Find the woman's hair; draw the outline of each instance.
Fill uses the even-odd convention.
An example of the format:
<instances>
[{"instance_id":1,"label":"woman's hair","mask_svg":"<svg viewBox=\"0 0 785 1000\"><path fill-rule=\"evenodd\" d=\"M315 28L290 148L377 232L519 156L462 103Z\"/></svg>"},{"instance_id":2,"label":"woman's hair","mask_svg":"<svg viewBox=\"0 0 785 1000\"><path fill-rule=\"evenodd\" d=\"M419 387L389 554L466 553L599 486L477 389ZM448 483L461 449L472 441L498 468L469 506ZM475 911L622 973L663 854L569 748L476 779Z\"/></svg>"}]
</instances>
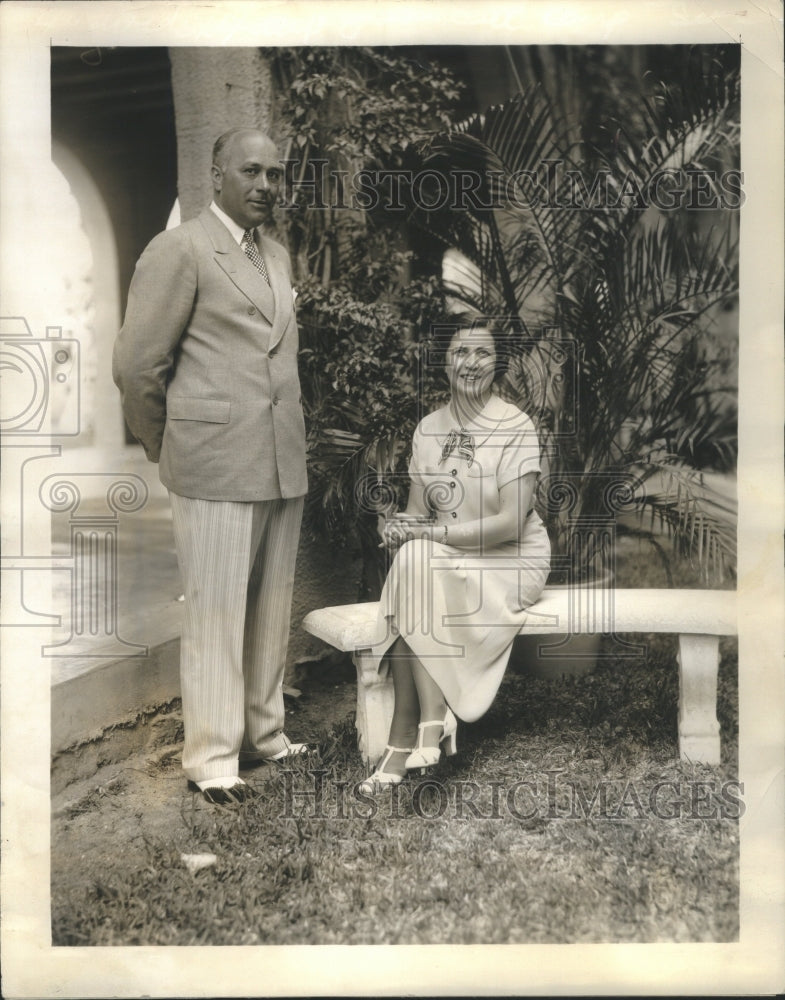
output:
<instances>
[{"instance_id":1,"label":"woman's hair","mask_svg":"<svg viewBox=\"0 0 785 1000\"><path fill-rule=\"evenodd\" d=\"M515 355L520 346L522 331L521 321L516 317L471 313L450 314L444 323L432 325L429 340L429 350L432 363L444 365L451 341L457 332L463 330L487 330L493 338L496 354L496 363L494 375L495 383L506 373L510 359Z\"/></svg>"}]
</instances>

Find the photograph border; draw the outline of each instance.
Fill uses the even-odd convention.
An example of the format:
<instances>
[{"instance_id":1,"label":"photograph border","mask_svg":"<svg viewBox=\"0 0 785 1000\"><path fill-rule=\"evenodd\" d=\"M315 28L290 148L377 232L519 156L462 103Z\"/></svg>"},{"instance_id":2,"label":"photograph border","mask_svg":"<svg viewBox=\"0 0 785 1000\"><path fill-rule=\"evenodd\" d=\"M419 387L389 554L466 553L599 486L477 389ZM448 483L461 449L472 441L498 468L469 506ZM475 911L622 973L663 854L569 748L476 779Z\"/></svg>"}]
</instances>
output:
<instances>
[{"instance_id":1,"label":"photograph border","mask_svg":"<svg viewBox=\"0 0 785 1000\"><path fill-rule=\"evenodd\" d=\"M49 46L156 45L413 44L422 41L456 44L648 44L739 42L742 48L742 165L746 201L741 210L738 469L739 773L746 810L740 821L740 941L730 944L327 946L200 947L52 948L50 922L50 661L41 656L39 629L0 628L2 647L2 935L3 995L9 997L390 995L697 994L776 992L785 984L785 820L783 768L785 729L783 542L783 166L782 7L773 3L733 8L716 2L626 2L622 0L478 4L446 1L398 2L249 0L212 5L196 2L19 2L0 6L0 118L3 299L9 303L35 301L35 278L19 278L15 234L39 225L50 143ZM15 508L10 485L3 483L4 515ZM9 275L24 284L5 287Z\"/></svg>"}]
</instances>

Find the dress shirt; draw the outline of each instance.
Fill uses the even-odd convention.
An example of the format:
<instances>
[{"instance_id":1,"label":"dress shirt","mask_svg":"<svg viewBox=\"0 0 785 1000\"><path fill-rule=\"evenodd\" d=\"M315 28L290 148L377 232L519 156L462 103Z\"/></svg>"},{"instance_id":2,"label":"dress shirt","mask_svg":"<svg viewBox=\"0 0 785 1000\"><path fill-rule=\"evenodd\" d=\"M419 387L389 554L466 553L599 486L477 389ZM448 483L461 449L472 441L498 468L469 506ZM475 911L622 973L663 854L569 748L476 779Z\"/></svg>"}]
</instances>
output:
<instances>
[{"instance_id":1,"label":"dress shirt","mask_svg":"<svg viewBox=\"0 0 785 1000\"><path fill-rule=\"evenodd\" d=\"M212 211L227 228L237 243L241 245L244 234L246 229L240 226L233 220L213 201L209 207ZM252 231L255 235L255 227L250 227Z\"/></svg>"}]
</instances>

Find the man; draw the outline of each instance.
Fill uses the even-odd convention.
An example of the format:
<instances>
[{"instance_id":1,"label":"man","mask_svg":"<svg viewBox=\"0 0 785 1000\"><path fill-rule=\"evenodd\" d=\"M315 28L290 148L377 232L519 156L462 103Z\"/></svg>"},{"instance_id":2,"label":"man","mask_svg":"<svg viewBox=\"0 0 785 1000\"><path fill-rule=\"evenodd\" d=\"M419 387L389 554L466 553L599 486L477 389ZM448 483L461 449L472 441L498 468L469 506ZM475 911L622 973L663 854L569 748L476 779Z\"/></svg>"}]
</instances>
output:
<instances>
[{"instance_id":1,"label":"man","mask_svg":"<svg viewBox=\"0 0 785 1000\"><path fill-rule=\"evenodd\" d=\"M297 368L298 339L288 254L262 231L270 223L282 173L276 148L268 137L255 129L232 129L215 142L212 167L213 203L196 218L155 237L140 257L130 288L125 320L115 345L113 369L128 424L152 462L158 462L161 482L170 490L176 550L185 589L180 668L185 738L182 766L190 780L212 803L243 801L251 790L238 774L239 764L282 759L307 749L285 737L282 684L288 637L295 562L306 483L304 425Z\"/></svg>"}]
</instances>

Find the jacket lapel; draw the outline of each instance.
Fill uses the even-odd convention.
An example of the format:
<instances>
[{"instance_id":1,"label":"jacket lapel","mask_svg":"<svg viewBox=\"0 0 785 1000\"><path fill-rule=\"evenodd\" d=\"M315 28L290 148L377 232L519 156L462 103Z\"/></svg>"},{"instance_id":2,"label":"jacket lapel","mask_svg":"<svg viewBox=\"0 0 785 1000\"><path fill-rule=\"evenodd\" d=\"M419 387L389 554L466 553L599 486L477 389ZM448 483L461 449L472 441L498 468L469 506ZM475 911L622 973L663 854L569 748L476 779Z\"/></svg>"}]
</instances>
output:
<instances>
[{"instance_id":1,"label":"jacket lapel","mask_svg":"<svg viewBox=\"0 0 785 1000\"><path fill-rule=\"evenodd\" d=\"M273 288L264 279L244 253L227 229L209 208L200 213L199 219L206 231L212 243L216 262L240 291L257 307L264 318L275 328L276 324L277 302ZM265 247L263 253L269 274L268 254Z\"/></svg>"},{"instance_id":2,"label":"jacket lapel","mask_svg":"<svg viewBox=\"0 0 785 1000\"><path fill-rule=\"evenodd\" d=\"M270 341L270 348L274 347L281 339L291 318L293 309L293 294L286 260L281 252L281 246L261 233L261 248L267 269L274 301L274 316Z\"/></svg>"}]
</instances>

